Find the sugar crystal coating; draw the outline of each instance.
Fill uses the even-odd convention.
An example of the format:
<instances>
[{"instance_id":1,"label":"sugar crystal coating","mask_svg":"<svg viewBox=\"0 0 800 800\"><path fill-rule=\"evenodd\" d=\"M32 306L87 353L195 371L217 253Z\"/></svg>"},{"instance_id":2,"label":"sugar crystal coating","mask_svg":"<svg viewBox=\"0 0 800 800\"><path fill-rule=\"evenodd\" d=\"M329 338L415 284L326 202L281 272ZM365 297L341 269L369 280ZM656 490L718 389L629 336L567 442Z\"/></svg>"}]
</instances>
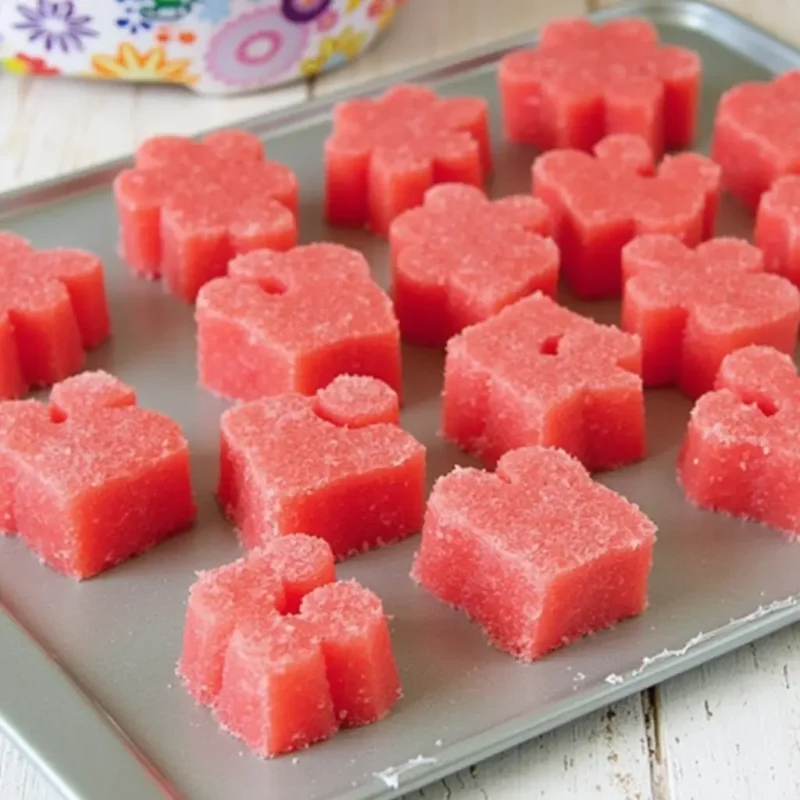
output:
<instances>
[{"instance_id":1,"label":"sugar crystal coating","mask_svg":"<svg viewBox=\"0 0 800 800\"><path fill-rule=\"evenodd\" d=\"M442 426L445 437L492 465L507 451L528 445L561 447L592 470L610 469L634 462L644 457L644 404L641 378L641 349L638 337L610 326L603 326L568 310L542 294L534 294L508 307L490 319L464 330L448 342L445 369Z\"/></svg>"},{"instance_id":2,"label":"sugar crystal coating","mask_svg":"<svg viewBox=\"0 0 800 800\"><path fill-rule=\"evenodd\" d=\"M86 350L96 347L110 335L110 321L106 298L102 262L95 256L83 250L61 248L37 251L25 240L13 234L0 232L0 400L19 397L32 387L49 386L76 372L83 366Z\"/></svg>"},{"instance_id":3,"label":"sugar crystal coating","mask_svg":"<svg viewBox=\"0 0 800 800\"><path fill-rule=\"evenodd\" d=\"M795 349L800 318L800 294L790 282L776 275L764 274L764 258L761 251L743 240L724 238L709 240L692 251L672 236L646 235L630 241L622 250L623 293L622 328L641 336L643 362L642 373L645 386L677 385L693 399L712 389L723 358L738 348L751 344L769 345L789 354Z\"/></svg>"},{"instance_id":4,"label":"sugar crystal coating","mask_svg":"<svg viewBox=\"0 0 800 800\"><path fill-rule=\"evenodd\" d=\"M592 480L584 468L561 450L531 447L508 452L500 459L495 473L459 468L437 480L428 503L420 548L413 563L412 576L424 589L446 603L460 609L481 626L494 646L528 662L578 638L643 612L647 603L647 585L656 527L633 503Z\"/></svg>"},{"instance_id":5,"label":"sugar crystal coating","mask_svg":"<svg viewBox=\"0 0 800 800\"><path fill-rule=\"evenodd\" d=\"M402 694L381 599L354 581L336 582L331 549L323 540L298 533L275 539L241 560L200 574L190 590L182 650L178 670L191 694L202 704L211 706L221 725L242 740L258 754L270 757L295 750L333 735L338 728L370 724L386 716Z\"/></svg>"},{"instance_id":6,"label":"sugar crystal coating","mask_svg":"<svg viewBox=\"0 0 800 800\"><path fill-rule=\"evenodd\" d=\"M800 173L800 141L796 133L800 127L800 69L784 73L769 82L747 82L738 84L724 93L717 106L711 149L712 158L721 166L723 186L754 212L762 195L781 176Z\"/></svg>"},{"instance_id":7,"label":"sugar crystal coating","mask_svg":"<svg viewBox=\"0 0 800 800\"><path fill-rule=\"evenodd\" d=\"M422 203L426 190L436 183L455 182L481 186L492 168L486 100L475 97L439 98L431 89L415 85L396 85L376 99L357 98L338 103L333 111L333 131L324 148L326 183L325 214L329 222L339 225L368 226L378 234L386 235L392 220L400 213Z\"/></svg>"},{"instance_id":8,"label":"sugar crystal coating","mask_svg":"<svg viewBox=\"0 0 800 800\"><path fill-rule=\"evenodd\" d=\"M764 252L766 270L781 275L800 287L800 176L789 175L777 179L766 192L762 193L757 212L754 235L754 243Z\"/></svg>"},{"instance_id":9,"label":"sugar crystal coating","mask_svg":"<svg viewBox=\"0 0 800 800\"><path fill-rule=\"evenodd\" d=\"M375 378L364 376L340 375L328 385L320 389L316 394L315 413L322 418L342 427L364 427L378 423L399 424L399 403L397 393L386 384Z\"/></svg>"},{"instance_id":10,"label":"sugar crystal coating","mask_svg":"<svg viewBox=\"0 0 800 800\"><path fill-rule=\"evenodd\" d=\"M529 196L513 196L490 202L476 187L456 184L445 184L428 189L422 206L404 212L393 221L390 230L392 269L392 295L403 339L412 343L442 348L448 339L468 325L482 321L510 303L537 290L555 296L558 277L559 256L557 247L547 236L550 231L550 216L546 204Z\"/></svg>"},{"instance_id":11,"label":"sugar crystal coating","mask_svg":"<svg viewBox=\"0 0 800 800\"><path fill-rule=\"evenodd\" d=\"M189 527L196 511L191 491L188 446L177 424L162 414L137 407L128 388L110 376L99 373L68 379L55 388L52 406L36 401L7 401L0 404L0 524L7 533L18 533L46 565L73 578L85 579L148 549L170 535Z\"/></svg>"},{"instance_id":12,"label":"sugar crystal coating","mask_svg":"<svg viewBox=\"0 0 800 800\"><path fill-rule=\"evenodd\" d=\"M137 151L135 167L122 171L115 180L114 189L120 225L121 254L135 273L151 278L162 277L171 293L192 303L200 288L211 279L225 274L228 262L237 254L267 247L284 251L296 243L297 182L294 175L286 166L264 159L263 146L257 137L243 131L229 130L210 135L200 141L174 136L155 137L143 143Z\"/></svg>"},{"instance_id":13,"label":"sugar crystal coating","mask_svg":"<svg viewBox=\"0 0 800 800\"><path fill-rule=\"evenodd\" d=\"M363 395L366 407L362 408L359 381L343 376L336 390L342 392L342 382L352 382L353 400L348 412L341 406L337 416L318 413L326 398L323 392L315 398L293 394L267 398L235 406L221 415L220 479L217 493L222 508L238 529L243 543L249 550L285 533L304 532L326 539L339 559L403 538L420 530L424 503L425 447L395 424L377 421L364 425L351 425L350 419L361 423L373 407L374 395L370 390Z\"/></svg>"},{"instance_id":14,"label":"sugar crystal coating","mask_svg":"<svg viewBox=\"0 0 800 800\"><path fill-rule=\"evenodd\" d=\"M334 244L312 244L281 253L262 249L232 260L228 277L216 279L203 287L197 299L198 370L201 384L222 396L245 400L291 392L312 394L341 374L365 375L381 379L397 391L401 388L399 328L389 298L371 277L368 263L359 252Z\"/></svg>"},{"instance_id":15,"label":"sugar crystal coating","mask_svg":"<svg viewBox=\"0 0 800 800\"><path fill-rule=\"evenodd\" d=\"M698 506L762 522L784 532L793 538L800 536L800 488L797 477L800 466L797 443L800 438L800 383L794 363L789 356L770 347L748 346L725 357L717 377L716 390L701 396L692 411L679 461L679 476L688 498Z\"/></svg>"},{"instance_id":16,"label":"sugar crystal coating","mask_svg":"<svg viewBox=\"0 0 800 800\"><path fill-rule=\"evenodd\" d=\"M719 191L719 168L708 159L695 153L686 153L663 159L654 175L652 153L643 138L621 134L604 138L594 147L595 155L576 150L554 150L536 159L533 168L533 193L549 205L554 219L554 237L560 247L562 272L573 290L580 298L595 299L619 296L621 291L621 248L636 235L647 233L672 234L691 247L713 235Z\"/></svg>"},{"instance_id":17,"label":"sugar crystal coating","mask_svg":"<svg viewBox=\"0 0 800 800\"><path fill-rule=\"evenodd\" d=\"M660 45L655 27L648 20L632 18L595 25L585 18L564 18L543 26L538 48L516 50L502 59L498 73L505 133L510 140L535 146L540 149L569 148L589 150L606 134L634 134L643 137L655 153L689 146L695 133L702 65L698 54L684 48Z\"/></svg>"}]
</instances>

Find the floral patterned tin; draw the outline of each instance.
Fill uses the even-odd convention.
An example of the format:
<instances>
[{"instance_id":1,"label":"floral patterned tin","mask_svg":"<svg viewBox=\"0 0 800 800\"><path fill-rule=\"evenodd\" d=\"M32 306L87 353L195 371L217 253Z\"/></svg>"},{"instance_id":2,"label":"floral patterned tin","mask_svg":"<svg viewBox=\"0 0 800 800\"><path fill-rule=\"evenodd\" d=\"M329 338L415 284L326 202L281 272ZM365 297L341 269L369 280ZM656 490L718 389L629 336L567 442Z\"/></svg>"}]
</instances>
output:
<instances>
[{"instance_id":1,"label":"floral patterned tin","mask_svg":"<svg viewBox=\"0 0 800 800\"><path fill-rule=\"evenodd\" d=\"M402 0L0 0L0 63L8 71L25 74L56 75L138 82L161 82L185 85L203 94L231 94L252 91L315 75L357 57L389 24Z\"/></svg>"}]
</instances>

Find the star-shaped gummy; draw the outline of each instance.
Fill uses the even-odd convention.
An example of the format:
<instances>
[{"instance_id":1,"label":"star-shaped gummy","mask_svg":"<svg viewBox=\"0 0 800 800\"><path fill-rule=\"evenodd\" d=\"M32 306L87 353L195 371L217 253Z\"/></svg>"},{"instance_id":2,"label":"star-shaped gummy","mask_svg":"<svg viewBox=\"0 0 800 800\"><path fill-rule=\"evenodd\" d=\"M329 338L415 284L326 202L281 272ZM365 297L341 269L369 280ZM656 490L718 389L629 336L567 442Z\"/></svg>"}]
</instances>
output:
<instances>
[{"instance_id":1,"label":"star-shaped gummy","mask_svg":"<svg viewBox=\"0 0 800 800\"><path fill-rule=\"evenodd\" d=\"M226 273L228 263L235 255L261 248L287 250L296 243L297 180L291 170L276 162L265 160L262 141L245 131L226 130L195 141L182 137L156 137L145 142L137 151L135 168L122 171L115 180L114 189L120 225L121 253L134 272L150 278L162 277L171 293L192 303L200 288L208 281Z\"/></svg>"},{"instance_id":2,"label":"star-shaped gummy","mask_svg":"<svg viewBox=\"0 0 800 800\"><path fill-rule=\"evenodd\" d=\"M739 198L750 210L755 210L762 194L781 176L800 173L800 70L792 70L767 83L753 82L740 83L724 93L717 106L711 150L712 157L721 167L724 188Z\"/></svg>"},{"instance_id":3,"label":"star-shaped gummy","mask_svg":"<svg viewBox=\"0 0 800 800\"><path fill-rule=\"evenodd\" d=\"M651 235L635 238L622 252L623 290L622 327L641 336L644 386L677 385L693 399L712 389L723 358L738 348L752 344L767 344L789 354L795 349L800 318L800 293L787 279L764 273L764 260L762 252L743 240L724 238L710 240L691 250L673 236Z\"/></svg>"},{"instance_id":4,"label":"star-shaped gummy","mask_svg":"<svg viewBox=\"0 0 800 800\"><path fill-rule=\"evenodd\" d=\"M499 76L505 133L511 141L532 145L544 150L569 147L588 151L605 135L618 133L635 134L644 138L655 154L688 146L694 137L701 70L700 58L696 53L679 47L660 45L655 27L645 19L624 19L596 26L584 18L568 18L551 23L543 28L538 48L512 52L501 61Z\"/></svg>"},{"instance_id":5,"label":"star-shaped gummy","mask_svg":"<svg viewBox=\"0 0 800 800\"><path fill-rule=\"evenodd\" d=\"M550 231L550 213L544 202L529 196L513 196L490 202L478 188L457 184L445 184L428 189L423 205L405 212L394 220L390 228L393 300L402 335L408 342L442 348L448 339L469 325L482 321L516 300L537 290L555 296L558 277L559 255L555 243L546 237Z\"/></svg>"},{"instance_id":6,"label":"star-shaped gummy","mask_svg":"<svg viewBox=\"0 0 800 800\"><path fill-rule=\"evenodd\" d=\"M536 159L532 169L534 195L549 204L554 220L554 236L560 248L561 269L574 292L583 299L619 298L621 290L621 248L639 233L662 233L674 235L692 247L713 234L719 191L719 168L707 158L694 152L664 158L655 170L652 152L641 137L621 134L606 137L596 145L592 154L573 149L553 150Z\"/></svg>"},{"instance_id":7,"label":"star-shaped gummy","mask_svg":"<svg viewBox=\"0 0 800 800\"><path fill-rule=\"evenodd\" d=\"M752 345L736 351L724 359L715 383L716 390L703 395L697 402L692 412L680 458L680 478L689 499L698 506L761 522L784 532L793 538L800 537L800 496L797 480L800 464L797 443L800 439L800 379L791 357L772 348Z\"/></svg>"},{"instance_id":8,"label":"star-shaped gummy","mask_svg":"<svg viewBox=\"0 0 800 800\"><path fill-rule=\"evenodd\" d=\"M99 345L110 334L110 321L105 292L103 267L99 259L86 251L64 248L36 251L24 239L12 234L0 233L0 399L19 397L31 387L51 385L78 371L84 364L85 350Z\"/></svg>"},{"instance_id":9,"label":"star-shaped gummy","mask_svg":"<svg viewBox=\"0 0 800 800\"><path fill-rule=\"evenodd\" d=\"M326 217L331 224L358 226L367 225L377 234L386 235L392 220L403 211L421 204L426 190L436 183L455 182L481 186L491 170L487 104L483 99L475 97L441 98L429 89L414 85L398 85L376 99L354 99L339 103L334 109L332 134L325 143Z\"/></svg>"},{"instance_id":10,"label":"star-shaped gummy","mask_svg":"<svg viewBox=\"0 0 800 800\"><path fill-rule=\"evenodd\" d=\"M528 446L503 455L495 473L461 467L436 481L429 500L419 551L411 574L426 590L444 602L461 609L482 626L495 646L529 662L583 635L609 626L645 610L656 527L637 507L608 488L593 481L583 467L561 450Z\"/></svg>"}]
</instances>

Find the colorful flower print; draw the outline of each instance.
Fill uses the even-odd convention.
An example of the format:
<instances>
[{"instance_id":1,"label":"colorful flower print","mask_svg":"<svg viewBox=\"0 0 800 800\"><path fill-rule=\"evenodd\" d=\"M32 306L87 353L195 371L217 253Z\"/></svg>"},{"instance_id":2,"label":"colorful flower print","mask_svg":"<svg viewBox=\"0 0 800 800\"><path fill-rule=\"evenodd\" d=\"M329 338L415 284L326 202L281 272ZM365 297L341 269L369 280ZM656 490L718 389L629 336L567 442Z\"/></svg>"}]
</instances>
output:
<instances>
[{"instance_id":1,"label":"colorful flower print","mask_svg":"<svg viewBox=\"0 0 800 800\"><path fill-rule=\"evenodd\" d=\"M205 55L205 64L210 75L220 82L243 90L264 85L295 68L305 48L309 33L309 26L293 24L276 7L249 12L241 15L224 26L212 37Z\"/></svg>"},{"instance_id":2,"label":"colorful flower print","mask_svg":"<svg viewBox=\"0 0 800 800\"><path fill-rule=\"evenodd\" d=\"M368 18L377 20L377 24L378 30L384 30L389 24L395 16L397 3L392 0L372 0L367 9Z\"/></svg>"},{"instance_id":3,"label":"colorful flower print","mask_svg":"<svg viewBox=\"0 0 800 800\"><path fill-rule=\"evenodd\" d=\"M142 32L148 31L152 28L153 24L150 20L141 16L141 9L143 0L115 0L121 6L120 15L115 20L116 26L128 34L135 35Z\"/></svg>"},{"instance_id":4,"label":"colorful flower print","mask_svg":"<svg viewBox=\"0 0 800 800\"><path fill-rule=\"evenodd\" d=\"M60 70L47 64L42 58L28 56L21 53L16 53L13 57L5 59L0 62L7 71L12 73L42 76L55 76L60 74Z\"/></svg>"},{"instance_id":5,"label":"colorful flower print","mask_svg":"<svg viewBox=\"0 0 800 800\"><path fill-rule=\"evenodd\" d=\"M230 0L202 0L197 15L202 20L215 24L224 20L230 15Z\"/></svg>"},{"instance_id":6,"label":"colorful flower print","mask_svg":"<svg viewBox=\"0 0 800 800\"><path fill-rule=\"evenodd\" d=\"M322 32L326 32L334 28L338 22L339 16L335 9L329 8L328 10L317 18L316 25L318 30Z\"/></svg>"},{"instance_id":7,"label":"colorful flower print","mask_svg":"<svg viewBox=\"0 0 800 800\"><path fill-rule=\"evenodd\" d=\"M317 56L303 60L300 66L301 72L308 77L315 75L325 69L333 68L354 58L359 54L363 47L367 36L366 32L355 32L352 27L348 26L338 36L330 37L324 37L321 42Z\"/></svg>"},{"instance_id":8,"label":"colorful flower print","mask_svg":"<svg viewBox=\"0 0 800 800\"><path fill-rule=\"evenodd\" d=\"M141 52L130 42L120 44L116 53L112 55L94 55L91 60L93 71L92 76L101 78L145 82L164 82L180 84L194 84L199 78L189 73L191 61L187 59L168 59L164 47L160 46Z\"/></svg>"},{"instance_id":9,"label":"colorful flower print","mask_svg":"<svg viewBox=\"0 0 800 800\"><path fill-rule=\"evenodd\" d=\"M58 2L51 0L39 0L35 5L18 5L17 10L23 21L14 24L14 28L26 32L30 43L41 43L48 52L58 49L65 54L73 50L84 51L84 38L96 37L98 33L90 24L92 20L90 16L77 14L74 2Z\"/></svg>"},{"instance_id":10,"label":"colorful flower print","mask_svg":"<svg viewBox=\"0 0 800 800\"><path fill-rule=\"evenodd\" d=\"M321 14L326 11L332 0L282 0L282 10L285 17L291 21L297 23L305 23L310 21Z\"/></svg>"}]
</instances>

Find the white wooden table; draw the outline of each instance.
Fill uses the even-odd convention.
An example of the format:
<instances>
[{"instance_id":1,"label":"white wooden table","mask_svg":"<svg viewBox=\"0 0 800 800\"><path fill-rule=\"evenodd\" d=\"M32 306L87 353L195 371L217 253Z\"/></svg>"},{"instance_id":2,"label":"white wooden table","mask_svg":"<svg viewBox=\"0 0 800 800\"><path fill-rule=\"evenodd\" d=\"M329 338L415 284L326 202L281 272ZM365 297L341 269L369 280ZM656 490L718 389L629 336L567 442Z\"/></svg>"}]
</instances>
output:
<instances>
[{"instance_id":1,"label":"white wooden table","mask_svg":"<svg viewBox=\"0 0 800 800\"><path fill-rule=\"evenodd\" d=\"M701 668L457 774L413 796L430 800L532 800L536 798L603 798L609 800L745 800L797 800L800 796L800 626L790 628ZM140 140L156 133L192 133L211 126L229 124L422 61L531 28L553 16L584 11L583 0L411 0L387 40L359 62L309 87L299 86L252 97L232 99L204 99L176 90L155 87L139 88L0 76L0 191L58 175L130 152ZM0 736L0 800L57 800L57 794L11 744ZM725 0L725 4L800 45L800 0Z\"/></svg>"}]
</instances>

